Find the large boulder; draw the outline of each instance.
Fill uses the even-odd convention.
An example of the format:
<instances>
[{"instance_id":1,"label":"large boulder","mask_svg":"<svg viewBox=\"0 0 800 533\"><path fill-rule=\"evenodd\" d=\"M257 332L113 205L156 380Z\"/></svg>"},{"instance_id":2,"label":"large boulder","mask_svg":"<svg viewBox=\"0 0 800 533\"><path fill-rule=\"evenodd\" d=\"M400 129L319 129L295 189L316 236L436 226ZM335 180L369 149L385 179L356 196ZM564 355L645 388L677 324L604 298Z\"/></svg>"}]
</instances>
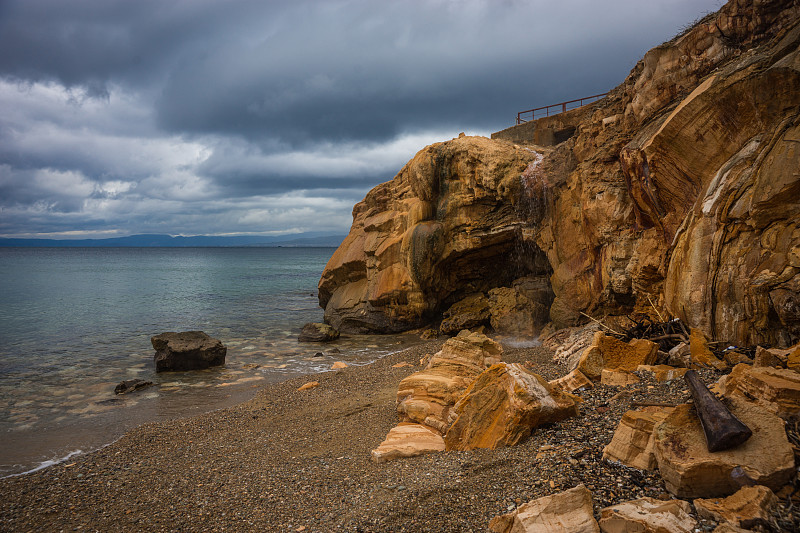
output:
<instances>
[{"instance_id":1,"label":"large boulder","mask_svg":"<svg viewBox=\"0 0 800 533\"><path fill-rule=\"evenodd\" d=\"M533 500L520 506L513 512L495 517L490 521L489 530L493 533L600 533L600 529L593 515L593 506L592 493L582 484L570 489L559 493Z\"/></svg>"},{"instance_id":2,"label":"large boulder","mask_svg":"<svg viewBox=\"0 0 800 533\"><path fill-rule=\"evenodd\" d=\"M501 346L482 334L463 331L458 335L446 341L441 350L432 356L424 369L405 378L399 384L397 396L397 408L401 421L419 423L431 427L444 434L449 426L448 416L450 410L471 383L490 365L499 362L502 351Z\"/></svg>"},{"instance_id":3,"label":"large boulder","mask_svg":"<svg viewBox=\"0 0 800 533\"><path fill-rule=\"evenodd\" d=\"M156 372L169 371L181 371L203 369L215 366L224 365L227 349L220 340L211 337L201 331L188 331L186 332L168 332L157 335L151 338L151 343L156 352L154 356Z\"/></svg>"},{"instance_id":4,"label":"large boulder","mask_svg":"<svg viewBox=\"0 0 800 533\"><path fill-rule=\"evenodd\" d=\"M488 324L490 316L489 311L489 301L483 293L475 293L468 296L452 305L443 315L443 319L440 325L440 333L447 335L454 335L465 329L469 329Z\"/></svg>"},{"instance_id":5,"label":"large boulder","mask_svg":"<svg viewBox=\"0 0 800 533\"><path fill-rule=\"evenodd\" d=\"M514 445L526 439L534 428L540 425L553 423L578 414L574 398L549 385L541 376L531 373L519 364L497 363L480 374L454 406L448 415L452 422L445 436L445 443L448 450L469 450L477 448L494 448Z\"/></svg>"},{"instance_id":6,"label":"large boulder","mask_svg":"<svg viewBox=\"0 0 800 533\"><path fill-rule=\"evenodd\" d=\"M740 399L732 398L729 403L733 414L752 430L752 437L742 444L729 450L709 452L700 420L688 404L680 405L654 429L655 450L658 467L667 489L680 498L706 498L724 496L734 493L744 484L760 484L777 490L787 483L794 474L794 456L792 447L788 441L782 419L758 406Z\"/></svg>"}]
</instances>

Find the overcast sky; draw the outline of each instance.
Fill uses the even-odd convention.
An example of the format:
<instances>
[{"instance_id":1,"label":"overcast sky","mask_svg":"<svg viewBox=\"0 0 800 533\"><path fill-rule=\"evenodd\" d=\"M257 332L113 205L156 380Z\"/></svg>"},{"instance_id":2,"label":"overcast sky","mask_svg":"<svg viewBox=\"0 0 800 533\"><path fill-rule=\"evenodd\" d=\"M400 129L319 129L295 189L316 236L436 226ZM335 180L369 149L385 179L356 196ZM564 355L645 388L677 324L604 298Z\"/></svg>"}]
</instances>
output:
<instances>
[{"instance_id":1,"label":"overcast sky","mask_svg":"<svg viewBox=\"0 0 800 533\"><path fill-rule=\"evenodd\" d=\"M390 179L423 146L465 133L485 135L511 125L518 111L602 92L619 84L645 51L673 37L687 24L724 4L721 0L526 1L522 0L0 0L0 237L113 237L140 233L197 234L275 234L328 230L347 233L352 207L372 186Z\"/></svg>"}]
</instances>

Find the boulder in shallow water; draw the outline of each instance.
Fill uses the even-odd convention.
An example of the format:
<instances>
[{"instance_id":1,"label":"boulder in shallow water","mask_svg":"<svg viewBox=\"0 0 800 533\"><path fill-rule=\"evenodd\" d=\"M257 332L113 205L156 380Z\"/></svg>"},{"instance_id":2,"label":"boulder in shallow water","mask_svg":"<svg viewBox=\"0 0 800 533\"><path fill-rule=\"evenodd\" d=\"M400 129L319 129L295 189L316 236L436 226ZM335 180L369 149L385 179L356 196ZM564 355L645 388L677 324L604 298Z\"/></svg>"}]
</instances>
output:
<instances>
[{"instance_id":1,"label":"boulder in shallow water","mask_svg":"<svg viewBox=\"0 0 800 533\"><path fill-rule=\"evenodd\" d=\"M211 337L201 331L189 331L187 332L166 332L151 338L151 343L156 352L154 359L156 372L169 371L181 371L203 369L224 364L227 350L220 340Z\"/></svg>"},{"instance_id":2,"label":"boulder in shallow water","mask_svg":"<svg viewBox=\"0 0 800 533\"><path fill-rule=\"evenodd\" d=\"M327 342L335 340L339 338L339 331L329 325L322 323L308 323L304 325L298 338L298 342Z\"/></svg>"},{"instance_id":3,"label":"boulder in shallow water","mask_svg":"<svg viewBox=\"0 0 800 533\"><path fill-rule=\"evenodd\" d=\"M143 389L152 385L152 382L146 381L139 379L133 379L131 380L125 380L121 382L116 386L114 390L115 394L124 394L137 391Z\"/></svg>"}]
</instances>

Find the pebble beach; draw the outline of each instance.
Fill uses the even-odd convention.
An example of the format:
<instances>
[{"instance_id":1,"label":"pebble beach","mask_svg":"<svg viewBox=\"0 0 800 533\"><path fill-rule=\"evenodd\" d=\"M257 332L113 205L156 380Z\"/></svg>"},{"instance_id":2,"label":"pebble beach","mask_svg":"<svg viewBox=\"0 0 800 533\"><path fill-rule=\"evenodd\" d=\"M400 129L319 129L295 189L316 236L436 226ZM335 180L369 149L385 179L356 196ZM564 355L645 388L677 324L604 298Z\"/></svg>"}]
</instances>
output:
<instances>
[{"instance_id":1,"label":"pebble beach","mask_svg":"<svg viewBox=\"0 0 800 533\"><path fill-rule=\"evenodd\" d=\"M658 473L643 472L602 460L603 447L610 442L621 415L636 402L683 402L689 394L682 379L662 384L648 379L622 389L600 385L578 393L582 400L578 417L535 430L531 438L517 446L493 450L439 453L378 464L371 461L370 451L380 443L397 420L395 397L400 379L420 369L420 359L439 350L443 340L418 345L369 364L295 378L260 389L253 399L239 405L189 418L140 426L105 448L36 472L0 480L0 531L358 531L468 532L485 531L492 517L512 510L524 502L583 484L593 493L596 514L605 506L644 496L669 499ZM523 363L549 380L565 374L567 369L553 363L550 350L539 348L505 348L503 361ZM301 392L296 389L313 379L319 386ZM711 531L715 524L699 520L701 530Z\"/></svg>"}]
</instances>

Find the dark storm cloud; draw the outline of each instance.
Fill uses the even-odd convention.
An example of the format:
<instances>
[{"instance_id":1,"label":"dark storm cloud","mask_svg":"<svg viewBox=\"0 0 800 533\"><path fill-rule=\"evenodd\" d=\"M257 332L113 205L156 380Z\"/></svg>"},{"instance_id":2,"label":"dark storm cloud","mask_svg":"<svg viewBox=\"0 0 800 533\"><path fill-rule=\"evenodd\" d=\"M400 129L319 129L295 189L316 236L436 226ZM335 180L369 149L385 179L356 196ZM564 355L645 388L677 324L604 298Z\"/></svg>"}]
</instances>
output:
<instances>
[{"instance_id":1,"label":"dark storm cloud","mask_svg":"<svg viewBox=\"0 0 800 533\"><path fill-rule=\"evenodd\" d=\"M414 153L428 143L453 137L460 131L485 134L510 125L517 111L608 90L620 82L646 50L673 36L683 26L722 3L717 0L674 0L659 2L432 0L389 2L370 0L315 1L5 0L0 2L0 233L8 235L83 231L221 233L319 229L311 226L348 228L350 208L371 186L391 178Z\"/></svg>"}]
</instances>

